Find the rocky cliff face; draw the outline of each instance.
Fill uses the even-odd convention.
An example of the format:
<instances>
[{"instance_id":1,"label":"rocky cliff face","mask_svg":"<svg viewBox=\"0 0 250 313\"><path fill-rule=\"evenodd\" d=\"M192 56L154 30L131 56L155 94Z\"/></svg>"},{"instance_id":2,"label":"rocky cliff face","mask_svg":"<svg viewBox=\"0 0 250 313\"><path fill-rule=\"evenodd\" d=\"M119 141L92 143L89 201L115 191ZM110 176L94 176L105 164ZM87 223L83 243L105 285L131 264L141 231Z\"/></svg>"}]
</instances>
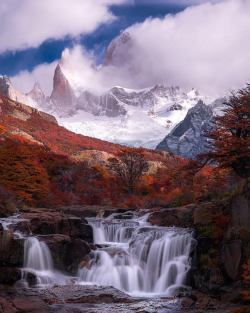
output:
<instances>
[{"instance_id":1,"label":"rocky cliff face","mask_svg":"<svg viewBox=\"0 0 250 313\"><path fill-rule=\"evenodd\" d=\"M40 106L45 106L47 102L47 100L45 96L39 83L36 82L34 85L33 89L25 96L27 96L34 100Z\"/></svg>"},{"instance_id":2,"label":"rocky cliff face","mask_svg":"<svg viewBox=\"0 0 250 313\"><path fill-rule=\"evenodd\" d=\"M116 37L109 45L106 52L104 57L103 64L105 66L119 66L117 67L124 65L126 62L129 56L129 50L131 39L130 34L127 32L123 32L120 36Z\"/></svg>"},{"instance_id":3,"label":"rocky cliff face","mask_svg":"<svg viewBox=\"0 0 250 313\"><path fill-rule=\"evenodd\" d=\"M27 94L23 95L14 89L8 77L0 77L0 91L7 95L10 99L27 104L55 116L64 127L74 132L103 140L130 146L142 147L153 149L157 148L172 151L186 157L192 157L197 153L202 152L204 141L200 134L207 127L212 115L211 109L206 106L213 102L211 98L200 95L196 89L186 93L178 87L158 85L144 89L130 89L117 86L107 90L86 89L85 82L90 77L81 69L77 68L75 63L71 65L68 53L63 53L62 57L55 70L53 84L53 90L50 97L45 97L40 85L36 83L32 91ZM126 62L129 58L129 46L132 41L131 35L125 32L112 41L108 47L103 63L102 69L95 69L97 76L89 76L99 79L97 71L108 71L108 67L117 70L121 67L126 66ZM188 111L194 107L200 99L206 104L200 108L195 107L196 112L185 117ZM213 111L217 113L219 105L214 102ZM18 118L26 119L28 117L18 114ZM85 72L93 72L89 67ZM133 69L130 70L131 76L133 78ZM175 126L182 121L181 125Z\"/></svg>"},{"instance_id":4,"label":"rocky cliff face","mask_svg":"<svg viewBox=\"0 0 250 313\"><path fill-rule=\"evenodd\" d=\"M210 127L212 126L213 114L212 107L205 105L200 99L197 104L192 108L188 112L184 120L179 123L165 138L157 147L157 149L162 150L169 150L180 155L184 157L192 158L196 156L196 155L205 151L205 144L206 140L203 136L204 132Z\"/></svg>"},{"instance_id":5,"label":"rocky cliff face","mask_svg":"<svg viewBox=\"0 0 250 313\"><path fill-rule=\"evenodd\" d=\"M4 94L12 100L29 105L35 107L37 107L37 103L31 98L21 93L13 87L13 86L9 77L5 75L4 76L0 76L0 93L2 93Z\"/></svg>"}]
</instances>

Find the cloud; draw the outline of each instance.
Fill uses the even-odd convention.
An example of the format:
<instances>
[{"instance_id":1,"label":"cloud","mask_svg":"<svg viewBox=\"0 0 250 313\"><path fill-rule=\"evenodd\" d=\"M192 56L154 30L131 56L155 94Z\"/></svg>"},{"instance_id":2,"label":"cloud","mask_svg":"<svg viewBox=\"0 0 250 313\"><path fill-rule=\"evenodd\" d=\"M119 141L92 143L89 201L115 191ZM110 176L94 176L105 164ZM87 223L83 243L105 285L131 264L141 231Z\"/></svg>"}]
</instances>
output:
<instances>
[{"instance_id":1,"label":"cloud","mask_svg":"<svg viewBox=\"0 0 250 313\"><path fill-rule=\"evenodd\" d=\"M33 87L35 82L39 82L41 86L42 89L46 95L50 95L53 87L53 77L55 68L58 62L59 61L54 61L53 63L49 64L42 64L38 66L31 72L26 71L22 71L17 75L11 78L12 83L15 88L19 90L23 93L28 93Z\"/></svg>"},{"instance_id":2,"label":"cloud","mask_svg":"<svg viewBox=\"0 0 250 313\"><path fill-rule=\"evenodd\" d=\"M100 92L117 85L129 88L146 88L156 84L177 85L187 91L194 87L202 93L214 96L224 95L231 88L236 89L242 87L250 77L249 65L250 61L250 42L249 38L250 28L250 1L238 0L230 0L216 4L207 3L191 7L175 15L167 15L162 19L148 19L143 23L136 24L126 30L130 33L131 40L127 41L117 48L115 53L119 66L107 66L95 69L90 65L95 62L94 53L88 52L79 46L64 52L64 66L66 75L71 78L76 89L83 88ZM30 73L24 72L14 78L15 83L20 85L35 78L40 81L39 74L46 86L46 75L52 83L52 65L42 65Z\"/></svg>"},{"instance_id":3,"label":"cloud","mask_svg":"<svg viewBox=\"0 0 250 313\"><path fill-rule=\"evenodd\" d=\"M164 19L148 19L143 23L134 25L127 30L132 38L129 53L130 58L128 62L131 68L136 69L137 74L132 78L141 87L158 83L177 84L185 88L196 87L207 93L219 93L231 87L238 88L250 78L249 66L250 62L250 42L249 38L250 30L250 1L244 0L231 0L216 4L207 3L189 8L175 15L166 15Z\"/></svg>"},{"instance_id":4,"label":"cloud","mask_svg":"<svg viewBox=\"0 0 250 313\"><path fill-rule=\"evenodd\" d=\"M123 3L127 0L37 0L0 0L0 43L0 53L9 50L19 50L31 47L37 47L43 42L48 39L58 39L67 36L76 37L82 34L92 32L103 23L110 23L116 18L109 9L110 5Z\"/></svg>"}]
</instances>

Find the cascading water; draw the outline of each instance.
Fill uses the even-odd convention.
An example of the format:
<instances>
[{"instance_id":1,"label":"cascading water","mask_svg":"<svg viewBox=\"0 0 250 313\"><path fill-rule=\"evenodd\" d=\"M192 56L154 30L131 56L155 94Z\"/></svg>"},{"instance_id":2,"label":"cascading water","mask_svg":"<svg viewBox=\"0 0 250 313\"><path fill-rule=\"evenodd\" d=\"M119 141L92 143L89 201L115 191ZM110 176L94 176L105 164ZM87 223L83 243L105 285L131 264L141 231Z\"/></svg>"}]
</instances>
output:
<instances>
[{"instance_id":1,"label":"cascading water","mask_svg":"<svg viewBox=\"0 0 250 313\"><path fill-rule=\"evenodd\" d=\"M54 270L52 257L49 249L45 242L40 242L36 237L30 237L26 239L24 246L24 266L22 269L22 278L18 285L24 286L28 286L27 282L29 279L29 272L36 276L36 281L35 285L39 287L43 287L50 286L55 284L64 285L69 282L69 277L65 276L62 274Z\"/></svg>"},{"instance_id":2,"label":"cascading water","mask_svg":"<svg viewBox=\"0 0 250 313\"><path fill-rule=\"evenodd\" d=\"M24 265L22 269L22 279L18 285L22 287L27 287L31 279L34 286L45 287L50 286L55 284L60 285L71 284L73 282L86 285L91 284L113 286L132 295L149 297L156 296L171 296L176 294L177 290L185 290L189 287L185 286L186 275L190 267L190 250L194 239L192 237L192 230L170 227L169 228L152 226L146 222L149 213L137 218L135 214L128 213L124 214L114 214L107 218L89 218L88 220L93 229L94 239L97 249L91 251L90 255L82 262L82 266L79 270L77 279L62 274L54 269L51 254L45 242L39 240L35 237L26 237L21 234L15 234L25 239L24 250ZM1 221L6 230L17 221L14 218Z\"/></svg>"},{"instance_id":3,"label":"cascading water","mask_svg":"<svg viewBox=\"0 0 250 313\"><path fill-rule=\"evenodd\" d=\"M113 214L112 218L104 219L89 219L89 222L93 229L95 243L100 245L96 251L92 251L87 265L79 270L79 277L82 284L110 285L115 287L132 295L140 295L149 296L160 295L171 296L175 294L177 290L189 288L185 284L186 275L190 267L190 260L189 256L192 240L192 231L187 229L175 228L169 228L149 226L145 221L147 217L145 215L141 218L126 220L118 220Z\"/></svg>"}]
</instances>

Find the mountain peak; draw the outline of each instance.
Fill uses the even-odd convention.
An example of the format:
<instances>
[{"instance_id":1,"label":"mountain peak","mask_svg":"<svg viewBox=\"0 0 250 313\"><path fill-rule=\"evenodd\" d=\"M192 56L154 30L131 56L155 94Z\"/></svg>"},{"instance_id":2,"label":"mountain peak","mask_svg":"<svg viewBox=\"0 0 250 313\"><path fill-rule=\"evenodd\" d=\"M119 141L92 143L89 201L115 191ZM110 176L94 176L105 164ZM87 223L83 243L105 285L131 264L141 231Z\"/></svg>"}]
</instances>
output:
<instances>
[{"instance_id":1,"label":"mountain peak","mask_svg":"<svg viewBox=\"0 0 250 313\"><path fill-rule=\"evenodd\" d=\"M74 92L68 80L64 74L62 69L61 66L61 61L60 61L57 66L55 70L53 81L53 90L51 96L51 100L61 104L59 105L63 107L73 108L75 103L75 97ZM63 60L63 59L64 58L60 59Z\"/></svg>"},{"instance_id":2,"label":"mountain peak","mask_svg":"<svg viewBox=\"0 0 250 313\"><path fill-rule=\"evenodd\" d=\"M34 85L33 89L26 95L28 96L32 99L37 103L43 107L46 101L46 98L39 83L37 81Z\"/></svg>"},{"instance_id":3,"label":"mountain peak","mask_svg":"<svg viewBox=\"0 0 250 313\"><path fill-rule=\"evenodd\" d=\"M120 66L127 62L129 56L129 52L128 50L130 46L130 44L131 38L130 33L125 31L120 35L113 40L111 42L108 46L103 61L103 66Z\"/></svg>"}]
</instances>

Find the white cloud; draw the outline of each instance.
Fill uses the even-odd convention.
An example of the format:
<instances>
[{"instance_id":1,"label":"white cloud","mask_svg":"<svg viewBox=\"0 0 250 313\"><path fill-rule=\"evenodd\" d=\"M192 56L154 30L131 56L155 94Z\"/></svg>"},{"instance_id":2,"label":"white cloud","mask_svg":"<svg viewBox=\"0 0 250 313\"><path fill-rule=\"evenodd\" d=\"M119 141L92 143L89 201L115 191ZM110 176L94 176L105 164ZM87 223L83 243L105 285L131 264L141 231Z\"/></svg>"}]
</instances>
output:
<instances>
[{"instance_id":1,"label":"white cloud","mask_svg":"<svg viewBox=\"0 0 250 313\"><path fill-rule=\"evenodd\" d=\"M163 19L148 19L144 23L136 24L128 29L131 37L131 41L118 49L116 57L121 57L120 67L103 67L98 70L91 69L91 64L94 60L93 55L78 46L64 54L66 74L74 80L77 87L83 87L87 89L102 91L117 85L130 88L144 88L157 84L178 85L185 90L189 90L193 87L198 88L200 92L215 96L224 94L231 88L237 89L243 86L250 77L250 42L249 38L250 30L250 1L240 0L231 0L216 4L203 4L189 8L182 12L175 15L168 15ZM54 65L41 65L31 73L23 72L14 78L14 82L20 86L24 83L33 79L46 81L47 76L52 85L52 69ZM48 95L49 88L45 87Z\"/></svg>"},{"instance_id":2,"label":"white cloud","mask_svg":"<svg viewBox=\"0 0 250 313\"><path fill-rule=\"evenodd\" d=\"M130 50L130 58L129 63L131 68L137 69L137 73L134 77L134 81L139 82L138 86L151 85L157 83L177 84L185 88L190 88L194 86L208 93L219 93L226 90L231 87L236 88L241 87L250 77L249 65L250 63L250 42L249 38L250 30L250 1L244 0L231 0L216 4L212 4L208 3L188 8L182 12L175 15L168 15L163 19L148 19L143 23L135 25L128 29L132 38L132 47Z\"/></svg>"},{"instance_id":3,"label":"white cloud","mask_svg":"<svg viewBox=\"0 0 250 313\"><path fill-rule=\"evenodd\" d=\"M31 72L26 71L22 71L17 75L11 78L12 83L15 88L19 90L23 93L28 93L33 87L35 82L39 82L41 86L42 89L46 95L50 95L53 87L53 76L55 68L58 62L59 61L54 61L53 63L49 64L42 64L38 66Z\"/></svg>"},{"instance_id":4,"label":"white cloud","mask_svg":"<svg viewBox=\"0 0 250 313\"><path fill-rule=\"evenodd\" d=\"M109 10L109 6L113 4L121 4L127 0L37 0L0 0L0 43L0 53L9 50L25 49L29 47L36 47L46 40L51 38L58 39L67 36L76 37L84 33L90 33L103 23L110 23L116 18Z\"/></svg>"}]
</instances>

